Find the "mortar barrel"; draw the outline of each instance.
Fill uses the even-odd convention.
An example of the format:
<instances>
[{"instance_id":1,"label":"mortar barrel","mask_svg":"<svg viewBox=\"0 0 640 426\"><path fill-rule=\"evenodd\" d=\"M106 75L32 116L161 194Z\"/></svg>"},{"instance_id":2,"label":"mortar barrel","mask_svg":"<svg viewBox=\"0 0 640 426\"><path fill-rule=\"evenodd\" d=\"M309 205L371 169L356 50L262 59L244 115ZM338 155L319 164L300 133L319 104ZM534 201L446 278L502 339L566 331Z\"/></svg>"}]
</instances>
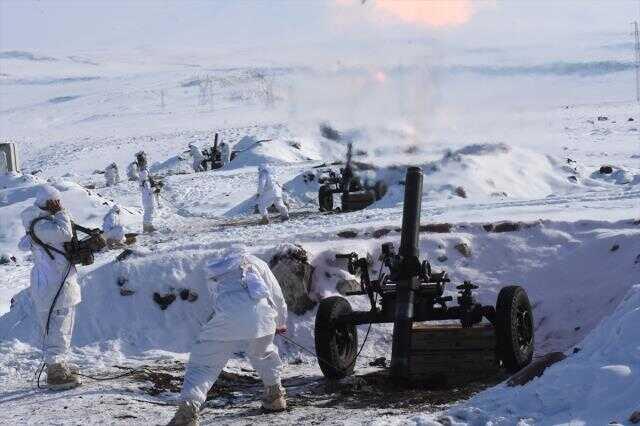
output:
<instances>
[{"instance_id":1,"label":"mortar barrel","mask_svg":"<svg viewBox=\"0 0 640 426\"><path fill-rule=\"evenodd\" d=\"M399 254L404 257L419 257L419 233L421 209L423 178L422 171L419 167L409 167L406 174L402 229L400 249Z\"/></svg>"},{"instance_id":2,"label":"mortar barrel","mask_svg":"<svg viewBox=\"0 0 640 426\"><path fill-rule=\"evenodd\" d=\"M413 325L414 311L414 289L418 280L416 272L410 265L418 262L419 252L419 233L423 178L421 169L417 167L410 167L407 171L406 177L401 242L399 253L401 260L402 267L408 268L401 273L402 278L398 284L396 291L395 315L392 345L392 356L391 363L392 377L402 380L407 378L409 373L409 358L411 331Z\"/></svg>"}]
</instances>

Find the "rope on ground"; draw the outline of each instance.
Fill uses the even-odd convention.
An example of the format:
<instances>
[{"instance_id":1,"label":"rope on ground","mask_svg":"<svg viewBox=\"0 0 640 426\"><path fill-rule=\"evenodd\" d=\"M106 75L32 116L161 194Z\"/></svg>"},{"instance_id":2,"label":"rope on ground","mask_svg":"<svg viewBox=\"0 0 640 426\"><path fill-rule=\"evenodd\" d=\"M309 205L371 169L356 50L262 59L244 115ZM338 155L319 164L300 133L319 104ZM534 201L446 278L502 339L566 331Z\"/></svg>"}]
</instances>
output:
<instances>
[{"instance_id":1,"label":"rope on ground","mask_svg":"<svg viewBox=\"0 0 640 426\"><path fill-rule=\"evenodd\" d=\"M148 367L144 366L137 368L133 368L128 371L124 373L113 376L103 376L99 377L86 374L79 373L79 372L74 375L96 381L109 381L133 375L142 372L148 371ZM40 389L46 389L40 385L41 376L47 364L43 362L36 372L37 378L37 387ZM119 368L131 368L129 367L116 367Z\"/></svg>"},{"instance_id":2,"label":"rope on ground","mask_svg":"<svg viewBox=\"0 0 640 426\"><path fill-rule=\"evenodd\" d=\"M159 402L146 400L133 398L130 400L134 401L146 403L154 405L163 406L173 406L177 404L172 404L164 402Z\"/></svg>"},{"instance_id":3,"label":"rope on ground","mask_svg":"<svg viewBox=\"0 0 640 426\"><path fill-rule=\"evenodd\" d=\"M114 380L132 375L142 372L147 372L149 368L145 367L139 367L118 375L112 376L103 376L99 377L80 373L76 373L76 375L82 377L90 379L96 381L107 381ZM124 367L127 368L129 367Z\"/></svg>"}]
</instances>

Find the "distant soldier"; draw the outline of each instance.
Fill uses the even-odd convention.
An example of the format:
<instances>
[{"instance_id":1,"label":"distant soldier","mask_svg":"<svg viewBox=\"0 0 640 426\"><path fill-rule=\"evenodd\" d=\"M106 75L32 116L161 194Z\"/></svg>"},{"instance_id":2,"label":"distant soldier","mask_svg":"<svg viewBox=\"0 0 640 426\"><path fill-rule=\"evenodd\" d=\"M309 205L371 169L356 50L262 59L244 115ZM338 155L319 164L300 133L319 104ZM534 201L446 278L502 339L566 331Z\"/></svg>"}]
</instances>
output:
<instances>
[{"instance_id":1,"label":"distant soldier","mask_svg":"<svg viewBox=\"0 0 640 426\"><path fill-rule=\"evenodd\" d=\"M259 212L262 216L261 224L269 224L268 208L274 204L281 216L282 220L289 220L289 214L286 205L284 204L282 190L278 183L276 182L271 169L266 165L260 165L258 168L259 173L258 180L258 208Z\"/></svg>"},{"instance_id":2,"label":"distant soldier","mask_svg":"<svg viewBox=\"0 0 640 426\"><path fill-rule=\"evenodd\" d=\"M200 172L205 171L204 164L205 158L203 154L198 147L192 144L189 144L189 151L192 157L193 161L193 168L195 172Z\"/></svg>"},{"instance_id":3,"label":"distant soldier","mask_svg":"<svg viewBox=\"0 0 640 426\"><path fill-rule=\"evenodd\" d=\"M107 187L114 186L118 184L120 180L119 171L116 163L111 163L110 165L106 167L105 172L105 177L106 185Z\"/></svg>"},{"instance_id":4,"label":"distant soldier","mask_svg":"<svg viewBox=\"0 0 640 426\"><path fill-rule=\"evenodd\" d=\"M230 150L229 146L226 142L222 142L220 145L220 156L221 162L223 167L230 162Z\"/></svg>"},{"instance_id":5,"label":"distant soldier","mask_svg":"<svg viewBox=\"0 0 640 426\"><path fill-rule=\"evenodd\" d=\"M147 233L154 232L156 229L153 222L156 214L156 198L148 172L146 169L140 171L140 182L141 198L143 210L143 232Z\"/></svg>"},{"instance_id":6,"label":"distant soldier","mask_svg":"<svg viewBox=\"0 0 640 426\"><path fill-rule=\"evenodd\" d=\"M125 232L121 216L121 209L116 203L110 210L103 219L103 224L102 229L107 242L108 247L112 248L120 246L124 243L125 237Z\"/></svg>"},{"instance_id":7,"label":"distant soldier","mask_svg":"<svg viewBox=\"0 0 640 426\"><path fill-rule=\"evenodd\" d=\"M136 161L132 161L128 166L127 169L127 176L129 181L137 181L139 178L139 171L138 166Z\"/></svg>"}]
</instances>

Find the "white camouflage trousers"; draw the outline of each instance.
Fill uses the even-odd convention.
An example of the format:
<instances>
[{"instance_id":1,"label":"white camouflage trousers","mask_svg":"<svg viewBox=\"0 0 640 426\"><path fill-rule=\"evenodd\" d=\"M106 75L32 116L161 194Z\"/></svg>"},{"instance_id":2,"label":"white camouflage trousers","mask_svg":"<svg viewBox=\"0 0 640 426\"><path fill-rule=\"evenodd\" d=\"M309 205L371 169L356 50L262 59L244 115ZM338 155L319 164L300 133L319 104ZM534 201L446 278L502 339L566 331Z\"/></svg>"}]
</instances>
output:
<instances>
[{"instance_id":1,"label":"white camouflage trousers","mask_svg":"<svg viewBox=\"0 0 640 426\"><path fill-rule=\"evenodd\" d=\"M205 170L202 165L202 160L203 162L204 158L193 159L193 163L192 165L195 172L200 172L205 171Z\"/></svg>"},{"instance_id":2,"label":"white camouflage trousers","mask_svg":"<svg viewBox=\"0 0 640 426\"><path fill-rule=\"evenodd\" d=\"M44 337L43 341L44 361L49 365L66 361L67 355L70 347L75 320L76 306L67 308L55 309L52 313L48 333L45 335L48 311L39 312L41 331Z\"/></svg>"},{"instance_id":3,"label":"white camouflage trousers","mask_svg":"<svg viewBox=\"0 0 640 426\"><path fill-rule=\"evenodd\" d=\"M289 216L287 208L284 202L282 197L274 197L276 198L269 197L265 197L263 200L262 196L259 200L258 207L259 213L264 217L268 217L268 209L271 205L275 205L276 208L279 212L282 218L288 218Z\"/></svg>"},{"instance_id":4,"label":"white camouflage trousers","mask_svg":"<svg viewBox=\"0 0 640 426\"><path fill-rule=\"evenodd\" d=\"M206 399L207 392L214 384L223 368L234 353L245 350L251 364L259 375L265 386L280 384L280 375L282 368L282 364L277 347L273 342L274 336L270 335L250 340L224 341L197 340L193 346L185 374L181 397L183 401L193 402L199 407Z\"/></svg>"}]
</instances>

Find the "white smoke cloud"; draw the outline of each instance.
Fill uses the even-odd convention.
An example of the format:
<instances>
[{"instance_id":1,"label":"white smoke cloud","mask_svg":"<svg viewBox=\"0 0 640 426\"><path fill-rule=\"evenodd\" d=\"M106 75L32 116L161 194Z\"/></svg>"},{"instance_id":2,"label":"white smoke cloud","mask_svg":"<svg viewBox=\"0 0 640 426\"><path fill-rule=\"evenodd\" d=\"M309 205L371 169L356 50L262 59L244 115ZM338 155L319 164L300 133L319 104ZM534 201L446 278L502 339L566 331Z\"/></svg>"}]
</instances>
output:
<instances>
[{"instance_id":1,"label":"white smoke cloud","mask_svg":"<svg viewBox=\"0 0 640 426\"><path fill-rule=\"evenodd\" d=\"M480 8L495 2L474 2L469 0L371 0L363 2L359 0L334 0L338 8L337 14L342 14L350 8L354 13L357 6L361 17L364 13L367 18L377 23L384 24L394 21L406 23L421 27L432 28L443 28L459 26L465 24L471 20L475 12Z\"/></svg>"}]
</instances>

